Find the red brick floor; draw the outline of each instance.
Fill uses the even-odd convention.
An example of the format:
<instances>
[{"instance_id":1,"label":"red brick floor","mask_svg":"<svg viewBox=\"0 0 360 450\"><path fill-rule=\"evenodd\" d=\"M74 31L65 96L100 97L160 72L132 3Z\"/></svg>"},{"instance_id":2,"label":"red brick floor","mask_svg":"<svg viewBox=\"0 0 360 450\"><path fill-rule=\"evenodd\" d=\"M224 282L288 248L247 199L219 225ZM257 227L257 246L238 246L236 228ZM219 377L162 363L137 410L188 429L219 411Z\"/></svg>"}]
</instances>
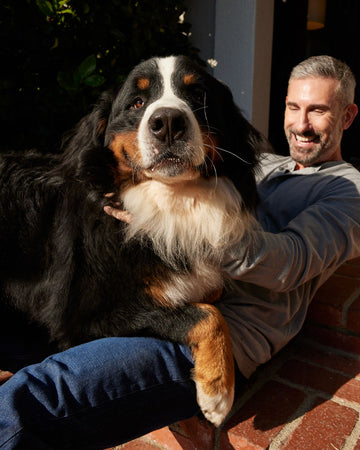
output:
<instances>
[{"instance_id":1,"label":"red brick floor","mask_svg":"<svg viewBox=\"0 0 360 450\"><path fill-rule=\"evenodd\" d=\"M157 449L180 450L241 449L252 450L271 449L322 450L349 449L360 450L360 258L346 264L338 270L318 292L311 306L306 324L301 334L273 359L253 376L243 394L236 401L230 416L221 429L214 429L208 422L195 418L153 432L141 438L119 447L128 450L153 450Z\"/></svg>"}]
</instances>

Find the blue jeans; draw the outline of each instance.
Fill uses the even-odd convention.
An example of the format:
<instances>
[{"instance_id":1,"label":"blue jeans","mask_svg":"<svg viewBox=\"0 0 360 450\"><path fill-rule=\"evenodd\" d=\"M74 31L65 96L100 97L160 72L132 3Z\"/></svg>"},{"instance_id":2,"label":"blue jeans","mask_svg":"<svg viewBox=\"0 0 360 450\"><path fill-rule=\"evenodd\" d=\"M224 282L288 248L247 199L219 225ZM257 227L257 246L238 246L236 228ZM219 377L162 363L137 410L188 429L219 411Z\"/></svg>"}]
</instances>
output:
<instances>
[{"instance_id":1,"label":"blue jeans","mask_svg":"<svg viewBox=\"0 0 360 450\"><path fill-rule=\"evenodd\" d=\"M199 411L196 399L195 383L190 379L193 361L188 347L151 338L106 338L87 343L49 357L41 363L32 365L20 370L0 388L0 448L32 450L51 449L102 449L120 444L145 434L150 431L196 415Z\"/></svg>"}]
</instances>

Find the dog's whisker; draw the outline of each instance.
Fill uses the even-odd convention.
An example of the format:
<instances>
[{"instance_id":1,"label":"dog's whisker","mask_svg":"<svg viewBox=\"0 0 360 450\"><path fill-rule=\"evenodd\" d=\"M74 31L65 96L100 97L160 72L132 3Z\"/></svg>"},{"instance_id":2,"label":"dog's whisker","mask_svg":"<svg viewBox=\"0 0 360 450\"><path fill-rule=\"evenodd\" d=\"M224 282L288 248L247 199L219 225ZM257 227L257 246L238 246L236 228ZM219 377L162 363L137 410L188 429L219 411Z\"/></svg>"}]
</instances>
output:
<instances>
[{"instance_id":1,"label":"dog's whisker","mask_svg":"<svg viewBox=\"0 0 360 450\"><path fill-rule=\"evenodd\" d=\"M204 110L205 111L208 107L209 106L205 105L198 108L194 109L192 109L193 114L194 113L198 111Z\"/></svg>"},{"instance_id":2,"label":"dog's whisker","mask_svg":"<svg viewBox=\"0 0 360 450\"><path fill-rule=\"evenodd\" d=\"M206 131L210 134L216 135L217 134L221 131L217 128L209 125L209 124L207 121Z\"/></svg>"},{"instance_id":3,"label":"dog's whisker","mask_svg":"<svg viewBox=\"0 0 360 450\"><path fill-rule=\"evenodd\" d=\"M220 152L219 152L215 142L213 141L211 136L207 135L207 137L211 143L212 144L204 143L204 147L210 148L220 159L221 160L223 161L223 158Z\"/></svg>"},{"instance_id":4,"label":"dog's whisker","mask_svg":"<svg viewBox=\"0 0 360 450\"><path fill-rule=\"evenodd\" d=\"M212 159L212 158L209 157L209 155L206 155L206 160L210 161L210 163L213 169L213 175L215 179L215 189L217 188L218 184L218 176L216 167Z\"/></svg>"},{"instance_id":5,"label":"dog's whisker","mask_svg":"<svg viewBox=\"0 0 360 450\"><path fill-rule=\"evenodd\" d=\"M221 153L220 153L215 145L206 144L205 142L204 146L211 149L220 159L221 160L223 161L223 157Z\"/></svg>"},{"instance_id":6,"label":"dog's whisker","mask_svg":"<svg viewBox=\"0 0 360 450\"><path fill-rule=\"evenodd\" d=\"M251 165L252 163L248 161L236 154L228 150L223 148L217 147L218 150L222 151L231 155L235 157L244 163L248 165Z\"/></svg>"},{"instance_id":7,"label":"dog's whisker","mask_svg":"<svg viewBox=\"0 0 360 450\"><path fill-rule=\"evenodd\" d=\"M204 94L204 104L203 106L204 110L204 114L208 130L209 128L209 123L207 115L206 106L206 91Z\"/></svg>"},{"instance_id":8,"label":"dog's whisker","mask_svg":"<svg viewBox=\"0 0 360 450\"><path fill-rule=\"evenodd\" d=\"M224 148L218 146L214 147L208 144L205 144L203 145L213 149L216 153L218 155L223 159L220 152L224 152L233 156L238 159L244 163L248 165L251 165L251 162L247 161L243 158L231 151Z\"/></svg>"}]
</instances>

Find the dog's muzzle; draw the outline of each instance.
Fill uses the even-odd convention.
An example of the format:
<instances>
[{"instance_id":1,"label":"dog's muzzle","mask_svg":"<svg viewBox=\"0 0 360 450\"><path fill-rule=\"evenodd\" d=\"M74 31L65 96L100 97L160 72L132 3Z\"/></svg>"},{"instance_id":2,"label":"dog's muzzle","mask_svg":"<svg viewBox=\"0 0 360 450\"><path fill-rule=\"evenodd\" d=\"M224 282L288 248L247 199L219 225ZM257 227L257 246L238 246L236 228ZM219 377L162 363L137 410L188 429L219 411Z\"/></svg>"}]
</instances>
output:
<instances>
[{"instance_id":1,"label":"dog's muzzle","mask_svg":"<svg viewBox=\"0 0 360 450\"><path fill-rule=\"evenodd\" d=\"M143 147L142 153L146 162L146 173L153 178L172 179L172 181L183 179L193 179L199 175L197 167L204 161L204 155L202 141L200 131L196 121L189 112L180 108L166 107L159 107L153 111L147 120L146 127L147 143L146 148Z\"/></svg>"},{"instance_id":2,"label":"dog's muzzle","mask_svg":"<svg viewBox=\"0 0 360 450\"><path fill-rule=\"evenodd\" d=\"M189 120L185 112L172 108L167 108L163 107L156 110L151 116L148 121L148 126L150 134L160 144L165 144L167 148L170 148L175 142L182 140L186 142L189 128Z\"/></svg>"}]
</instances>

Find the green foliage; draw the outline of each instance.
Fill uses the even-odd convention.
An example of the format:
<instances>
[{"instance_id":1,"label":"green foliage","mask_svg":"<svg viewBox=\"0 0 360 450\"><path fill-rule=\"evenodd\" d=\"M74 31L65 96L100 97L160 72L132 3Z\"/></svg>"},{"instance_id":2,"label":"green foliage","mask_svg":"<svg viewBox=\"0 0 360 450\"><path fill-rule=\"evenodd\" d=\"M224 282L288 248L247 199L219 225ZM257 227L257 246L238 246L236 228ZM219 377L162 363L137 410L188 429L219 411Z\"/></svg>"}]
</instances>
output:
<instances>
[{"instance_id":1,"label":"green foliage","mask_svg":"<svg viewBox=\"0 0 360 450\"><path fill-rule=\"evenodd\" d=\"M191 25L178 19L185 9L183 0L108 0L103 2L96 0L0 0L0 39L3 44L0 53L1 60L0 87L0 122L3 129L1 150L13 148L21 150L34 147L48 151L57 151L63 133L72 127L90 108L102 91L123 81L131 68L139 62L152 56L162 56L172 54L184 54L197 58L197 51L191 46L188 36Z\"/></svg>"},{"instance_id":2,"label":"green foliage","mask_svg":"<svg viewBox=\"0 0 360 450\"><path fill-rule=\"evenodd\" d=\"M65 16L67 14L74 16L77 14L69 6L69 1L65 0L59 1L35 0L36 4L40 10L46 17L50 19L55 20L59 23L64 23L66 19Z\"/></svg>"},{"instance_id":3,"label":"green foliage","mask_svg":"<svg viewBox=\"0 0 360 450\"><path fill-rule=\"evenodd\" d=\"M105 81L105 77L101 75L96 73L97 64L95 55L90 55L81 62L78 67L73 70L72 69L66 72L62 71L58 72L57 80L60 86L69 93L75 94L81 91L87 86L95 88L103 85Z\"/></svg>"}]
</instances>

